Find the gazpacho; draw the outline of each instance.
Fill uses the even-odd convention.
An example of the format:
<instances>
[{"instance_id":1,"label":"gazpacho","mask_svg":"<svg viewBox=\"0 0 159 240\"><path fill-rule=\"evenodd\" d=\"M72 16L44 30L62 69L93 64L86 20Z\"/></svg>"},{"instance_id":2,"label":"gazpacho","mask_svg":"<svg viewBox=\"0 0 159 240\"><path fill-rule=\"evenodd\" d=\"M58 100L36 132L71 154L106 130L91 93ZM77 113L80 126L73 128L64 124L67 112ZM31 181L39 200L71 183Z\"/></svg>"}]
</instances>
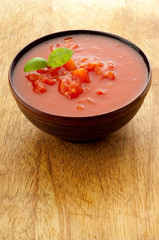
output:
<instances>
[{"instance_id":1,"label":"gazpacho","mask_svg":"<svg viewBox=\"0 0 159 240\"><path fill-rule=\"evenodd\" d=\"M145 87L148 74L145 62L135 49L124 43L118 40L108 37L90 34L79 34L62 37L59 37L42 43L28 51L20 60L14 69L13 78L14 85L18 93L25 102L35 108L44 112L56 115L78 117L102 114L116 110L126 105L138 96ZM48 59L50 53L59 48L71 49L73 53L72 57L63 65L55 68L47 66L37 70L29 72L24 72L24 66L29 60L36 57Z\"/></svg>"}]
</instances>

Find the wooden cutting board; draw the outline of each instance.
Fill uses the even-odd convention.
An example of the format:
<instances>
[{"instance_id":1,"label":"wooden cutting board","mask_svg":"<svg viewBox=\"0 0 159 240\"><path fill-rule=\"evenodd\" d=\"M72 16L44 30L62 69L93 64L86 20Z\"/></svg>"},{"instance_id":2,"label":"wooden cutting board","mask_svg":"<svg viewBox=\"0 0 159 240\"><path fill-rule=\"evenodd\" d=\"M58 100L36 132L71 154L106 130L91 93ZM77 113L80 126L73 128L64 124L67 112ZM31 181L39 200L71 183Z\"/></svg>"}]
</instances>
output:
<instances>
[{"instance_id":1,"label":"wooden cutting board","mask_svg":"<svg viewBox=\"0 0 159 240\"><path fill-rule=\"evenodd\" d=\"M102 0L97 1L93 0L65 0L61 1L55 0L22 0L0 0L0 55L1 77L0 99L1 107L1 133L0 142L1 146L0 157L0 240L159 240L159 234L159 126L159 86L158 82L159 70L158 64L159 60L159 2L155 0L114 0L110 1ZM20 49L33 40L46 34L67 29L95 29L115 33L132 41L144 50L151 63L153 73L151 90L148 94L142 107L132 121L120 130L108 137L100 141L86 144L77 144L69 143L43 133L31 124L23 115L18 108L9 90L7 77L10 62Z\"/></svg>"}]
</instances>

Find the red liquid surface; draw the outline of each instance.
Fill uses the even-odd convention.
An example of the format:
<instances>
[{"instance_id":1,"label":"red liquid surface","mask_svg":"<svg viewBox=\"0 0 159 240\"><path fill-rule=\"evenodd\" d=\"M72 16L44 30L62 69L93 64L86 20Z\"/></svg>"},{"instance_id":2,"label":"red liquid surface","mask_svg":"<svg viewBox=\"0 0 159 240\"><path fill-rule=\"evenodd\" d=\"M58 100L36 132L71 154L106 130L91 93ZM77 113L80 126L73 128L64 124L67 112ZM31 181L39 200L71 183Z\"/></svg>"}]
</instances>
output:
<instances>
[{"instance_id":1,"label":"red liquid surface","mask_svg":"<svg viewBox=\"0 0 159 240\"><path fill-rule=\"evenodd\" d=\"M50 47L59 44L64 44L66 36L47 41L37 46L25 54L16 66L13 75L14 86L17 92L25 102L35 108L47 113L65 116L88 116L101 114L113 111L126 105L138 96L145 87L148 73L145 63L139 54L132 48L118 41L106 37L91 35L80 35L71 36L76 44L80 47L74 50L72 60L85 58L92 59L97 58L97 62L102 62L107 70L107 62L112 61L115 66L113 70L115 73L115 80L110 80L95 74L93 71L89 73L90 79L90 83L83 83L84 92L77 97L78 98L69 99L62 95L58 90L58 83L48 86L46 92L42 94L38 94L34 92L30 81L25 76L28 74L23 71L25 63L34 57L42 57L47 59L51 52ZM96 93L99 89L105 92L100 95ZM78 108L79 104L83 108Z\"/></svg>"}]
</instances>

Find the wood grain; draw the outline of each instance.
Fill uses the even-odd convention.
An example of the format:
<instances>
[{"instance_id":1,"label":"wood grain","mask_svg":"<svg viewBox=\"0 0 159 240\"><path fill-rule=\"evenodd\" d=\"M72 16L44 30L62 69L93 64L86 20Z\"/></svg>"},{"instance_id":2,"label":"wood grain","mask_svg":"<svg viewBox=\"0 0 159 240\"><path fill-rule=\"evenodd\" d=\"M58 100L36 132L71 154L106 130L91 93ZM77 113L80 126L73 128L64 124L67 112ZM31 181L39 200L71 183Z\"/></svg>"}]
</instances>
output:
<instances>
[{"instance_id":1,"label":"wood grain","mask_svg":"<svg viewBox=\"0 0 159 240\"><path fill-rule=\"evenodd\" d=\"M110 1L100 0L61 1L57 0L18 0L0 0L0 55L1 77L0 100L1 110L0 169L0 239L5 240L90 240L135 240L159 240L159 208L158 204L159 194L159 99L159 86L158 82L159 70L158 64L159 60L159 49L158 45L159 39L159 2L155 0L114 0ZM135 43L145 51L151 63L153 76L151 89L142 107L132 121L123 128L107 138L97 142L86 144L72 144L47 135L36 128L21 114L9 90L8 83L8 70L10 62L20 49L33 40L46 34L66 29L95 29L114 33L126 38Z\"/></svg>"}]
</instances>

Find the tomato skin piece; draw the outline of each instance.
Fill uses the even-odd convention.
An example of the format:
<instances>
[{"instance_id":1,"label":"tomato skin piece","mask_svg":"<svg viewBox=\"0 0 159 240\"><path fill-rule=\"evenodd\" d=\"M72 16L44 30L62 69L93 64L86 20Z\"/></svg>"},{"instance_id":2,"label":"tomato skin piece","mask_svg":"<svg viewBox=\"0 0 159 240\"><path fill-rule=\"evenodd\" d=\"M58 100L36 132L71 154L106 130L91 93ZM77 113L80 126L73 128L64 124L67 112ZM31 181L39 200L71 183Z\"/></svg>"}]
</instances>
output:
<instances>
[{"instance_id":1,"label":"tomato skin piece","mask_svg":"<svg viewBox=\"0 0 159 240\"><path fill-rule=\"evenodd\" d=\"M68 62L63 65L67 71L72 71L76 69L77 68L75 63L71 58Z\"/></svg>"},{"instance_id":2,"label":"tomato skin piece","mask_svg":"<svg viewBox=\"0 0 159 240\"><path fill-rule=\"evenodd\" d=\"M112 71L107 71L105 75L104 73L104 77L110 80L114 80L115 78L115 73Z\"/></svg>"},{"instance_id":3,"label":"tomato skin piece","mask_svg":"<svg viewBox=\"0 0 159 240\"><path fill-rule=\"evenodd\" d=\"M93 99L89 97L88 96L86 100L88 100L86 101L92 104L94 104L95 103Z\"/></svg>"},{"instance_id":4,"label":"tomato skin piece","mask_svg":"<svg viewBox=\"0 0 159 240\"><path fill-rule=\"evenodd\" d=\"M53 48L55 47L51 46L50 45L50 50L53 51L54 49Z\"/></svg>"},{"instance_id":5,"label":"tomato skin piece","mask_svg":"<svg viewBox=\"0 0 159 240\"><path fill-rule=\"evenodd\" d=\"M76 83L78 82L73 81L68 87L68 94L71 99L76 98L81 94L83 93L83 89L80 84Z\"/></svg>"},{"instance_id":6,"label":"tomato skin piece","mask_svg":"<svg viewBox=\"0 0 159 240\"><path fill-rule=\"evenodd\" d=\"M72 49L73 50L79 48L79 45L77 44L73 46Z\"/></svg>"},{"instance_id":7,"label":"tomato skin piece","mask_svg":"<svg viewBox=\"0 0 159 240\"><path fill-rule=\"evenodd\" d=\"M103 95L105 92L102 90L98 90L95 92L99 95Z\"/></svg>"},{"instance_id":8,"label":"tomato skin piece","mask_svg":"<svg viewBox=\"0 0 159 240\"><path fill-rule=\"evenodd\" d=\"M84 109L84 106L81 104L77 104L76 107L79 111L80 110Z\"/></svg>"},{"instance_id":9,"label":"tomato skin piece","mask_svg":"<svg viewBox=\"0 0 159 240\"><path fill-rule=\"evenodd\" d=\"M84 62L88 60L88 58L84 58L80 60L80 62Z\"/></svg>"},{"instance_id":10,"label":"tomato skin piece","mask_svg":"<svg viewBox=\"0 0 159 240\"><path fill-rule=\"evenodd\" d=\"M75 77L75 78L80 80L81 82L82 84L82 82L89 83L90 82L90 78L86 69L84 68L81 68L77 69L73 71L72 72L73 77Z\"/></svg>"},{"instance_id":11,"label":"tomato skin piece","mask_svg":"<svg viewBox=\"0 0 159 240\"><path fill-rule=\"evenodd\" d=\"M72 37L68 37L68 38L63 39L66 41L72 41L74 39Z\"/></svg>"}]
</instances>

